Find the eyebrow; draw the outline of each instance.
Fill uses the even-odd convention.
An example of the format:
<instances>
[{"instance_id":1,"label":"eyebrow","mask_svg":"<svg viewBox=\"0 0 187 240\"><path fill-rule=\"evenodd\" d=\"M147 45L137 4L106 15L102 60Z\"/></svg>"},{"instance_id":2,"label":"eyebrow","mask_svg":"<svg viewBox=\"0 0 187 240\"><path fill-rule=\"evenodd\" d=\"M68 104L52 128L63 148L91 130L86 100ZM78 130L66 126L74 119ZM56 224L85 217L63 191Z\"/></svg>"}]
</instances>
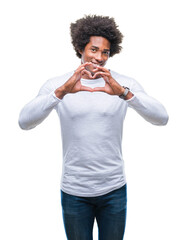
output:
<instances>
[{"instance_id":1,"label":"eyebrow","mask_svg":"<svg viewBox=\"0 0 187 240\"><path fill-rule=\"evenodd\" d=\"M97 49L99 49L99 47L93 45L90 47L93 47ZM105 49L102 51L109 51L110 53L110 49Z\"/></svg>"}]
</instances>

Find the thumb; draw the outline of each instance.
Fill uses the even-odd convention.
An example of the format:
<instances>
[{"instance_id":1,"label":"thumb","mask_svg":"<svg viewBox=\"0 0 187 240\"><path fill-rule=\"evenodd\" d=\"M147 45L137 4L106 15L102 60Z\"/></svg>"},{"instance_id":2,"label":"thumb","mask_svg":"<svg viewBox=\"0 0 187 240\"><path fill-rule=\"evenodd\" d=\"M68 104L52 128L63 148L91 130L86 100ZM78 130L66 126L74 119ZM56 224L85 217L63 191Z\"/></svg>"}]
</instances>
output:
<instances>
[{"instance_id":1,"label":"thumb","mask_svg":"<svg viewBox=\"0 0 187 240\"><path fill-rule=\"evenodd\" d=\"M99 91L106 92L105 89L105 87L96 87L92 89L94 90L92 91Z\"/></svg>"},{"instance_id":2,"label":"thumb","mask_svg":"<svg viewBox=\"0 0 187 240\"><path fill-rule=\"evenodd\" d=\"M84 87L81 83L80 90L81 91L88 91L93 92L93 89L89 87L85 86Z\"/></svg>"}]
</instances>

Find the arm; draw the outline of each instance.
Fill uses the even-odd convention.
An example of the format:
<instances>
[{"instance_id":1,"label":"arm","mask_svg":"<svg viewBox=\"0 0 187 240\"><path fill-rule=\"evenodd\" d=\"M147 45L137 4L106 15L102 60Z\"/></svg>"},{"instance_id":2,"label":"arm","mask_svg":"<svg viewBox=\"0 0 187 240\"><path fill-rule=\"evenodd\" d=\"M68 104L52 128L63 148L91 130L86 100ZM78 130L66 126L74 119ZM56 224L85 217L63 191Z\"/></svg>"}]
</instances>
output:
<instances>
[{"instance_id":1,"label":"arm","mask_svg":"<svg viewBox=\"0 0 187 240\"><path fill-rule=\"evenodd\" d=\"M155 99L147 95L139 83L132 79L131 82L130 90L127 95L124 99L124 101L127 101L130 108L131 107L146 120L151 123L155 125L166 125L168 121L168 115L163 105L160 103ZM104 87L100 87L94 88L94 91L102 91L112 95L117 95L119 96L124 93L124 89L111 75L110 71L108 69L101 67L96 68L101 71L96 72L95 76L100 75L102 76L105 81L105 85Z\"/></svg>"},{"instance_id":2,"label":"arm","mask_svg":"<svg viewBox=\"0 0 187 240\"><path fill-rule=\"evenodd\" d=\"M90 64L91 63L86 63L84 64L79 66L77 70L74 73L63 85L56 89L55 88L52 83L52 80L47 81L40 90L38 96L26 105L25 106L20 113L19 118L19 125L22 129L27 130L31 129L35 127L39 124L46 118L59 102L63 101L63 98L66 94L71 93L75 93L79 91L92 91L92 89L88 87L82 86L81 83L80 78L81 80L82 75L87 74L91 76L89 72L85 69L86 66Z\"/></svg>"},{"instance_id":3,"label":"arm","mask_svg":"<svg viewBox=\"0 0 187 240\"><path fill-rule=\"evenodd\" d=\"M35 127L43 121L50 113L53 109L61 100L56 97L55 98L54 92L53 90L49 88L49 82L47 82L40 90L38 96L35 98L30 102L24 106L20 113L19 118L19 125L22 129L27 130L31 129Z\"/></svg>"},{"instance_id":4,"label":"arm","mask_svg":"<svg viewBox=\"0 0 187 240\"><path fill-rule=\"evenodd\" d=\"M133 83L131 87L131 91L133 92L134 96L131 98L127 100L129 107L133 108L136 112L142 116L145 120L155 125L166 125L168 121L169 118L165 108L164 107L160 102L146 94L141 85L134 80L133 79Z\"/></svg>"}]
</instances>

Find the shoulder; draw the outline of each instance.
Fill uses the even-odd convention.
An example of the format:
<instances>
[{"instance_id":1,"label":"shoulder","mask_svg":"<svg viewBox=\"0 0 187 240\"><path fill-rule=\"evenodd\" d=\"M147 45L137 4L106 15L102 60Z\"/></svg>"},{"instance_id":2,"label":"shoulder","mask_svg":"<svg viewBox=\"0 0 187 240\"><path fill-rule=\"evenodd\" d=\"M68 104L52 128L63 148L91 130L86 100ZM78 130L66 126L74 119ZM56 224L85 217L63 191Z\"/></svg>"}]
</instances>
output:
<instances>
[{"instance_id":1,"label":"shoulder","mask_svg":"<svg viewBox=\"0 0 187 240\"><path fill-rule=\"evenodd\" d=\"M135 81L134 79L130 77L116 72L112 70L110 70L112 77L121 85L123 85L127 87L131 87Z\"/></svg>"},{"instance_id":2,"label":"shoulder","mask_svg":"<svg viewBox=\"0 0 187 240\"><path fill-rule=\"evenodd\" d=\"M54 77L49 79L46 83L49 84L55 88L55 89L59 87L65 83L73 74L73 71L66 73L62 75Z\"/></svg>"},{"instance_id":3,"label":"shoulder","mask_svg":"<svg viewBox=\"0 0 187 240\"><path fill-rule=\"evenodd\" d=\"M137 82L134 78L118 73L112 70L110 70L112 76L120 85L130 88L131 90L133 89L137 91L142 91L143 89L140 83Z\"/></svg>"},{"instance_id":4,"label":"shoulder","mask_svg":"<svg viewBox=\"0 0 187 240\"><path fill-rule=\"evenodd\" d=\"M62 75L51 78L46 81L42 86L39 91L39 95L42 94L46 94L51 92L55 90L59 87L61 86L72 76L73 72L73 71L66 73Z\"/></svg>"}]
</instances>

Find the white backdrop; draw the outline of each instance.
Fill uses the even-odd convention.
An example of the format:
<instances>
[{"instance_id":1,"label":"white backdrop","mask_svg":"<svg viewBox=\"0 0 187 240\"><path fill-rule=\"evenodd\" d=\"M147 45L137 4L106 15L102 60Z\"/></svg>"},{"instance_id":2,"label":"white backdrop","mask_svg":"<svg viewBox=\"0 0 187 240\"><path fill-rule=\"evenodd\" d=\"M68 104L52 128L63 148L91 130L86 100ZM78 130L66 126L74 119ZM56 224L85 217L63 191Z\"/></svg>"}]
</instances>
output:
<instances>
[{"instance_id":1,"label":"white backdrop","mask_svg":"<svg viewBox=\"0 0 187 240\"><path fill-rule=\"evenodd\" d=\"M0 100L1 108L0 129L1 133L0 170L0 224L1 228L0 238L4 240L17 239L21 240L42 239L66 239L61 215L60 192L60 182L62 163L61 139L59 121L54 110L50 115L41 125L30 131L22 131L18 125L18 118L21 108L29 101L36 96L41 85L48 79L62 74L76 68L80 63L73 50L69 33L69 26L71 22L87 14L98 14L113 16L124 36L122 53L109 60L107 67L125 75L135 78L144 88L148 94L156 98L164 104L170 116L168 125L163 127L152 126L129 108L124 126L123 150L128 186L128 208L125 240L141 239L146 240L187 239L186 226L187 221L186 166L187 155L186 150L187 116L186 111L186 87L187 75L186 71L187 57L186 9L184 0L134 0L96 1L28 0L8 0L0 2L0 25L1 29L0 60L0 69L1 89ZM94 239L97 239L97 228L95 223L94 228Z\"/></svg>"}]
</instances>

